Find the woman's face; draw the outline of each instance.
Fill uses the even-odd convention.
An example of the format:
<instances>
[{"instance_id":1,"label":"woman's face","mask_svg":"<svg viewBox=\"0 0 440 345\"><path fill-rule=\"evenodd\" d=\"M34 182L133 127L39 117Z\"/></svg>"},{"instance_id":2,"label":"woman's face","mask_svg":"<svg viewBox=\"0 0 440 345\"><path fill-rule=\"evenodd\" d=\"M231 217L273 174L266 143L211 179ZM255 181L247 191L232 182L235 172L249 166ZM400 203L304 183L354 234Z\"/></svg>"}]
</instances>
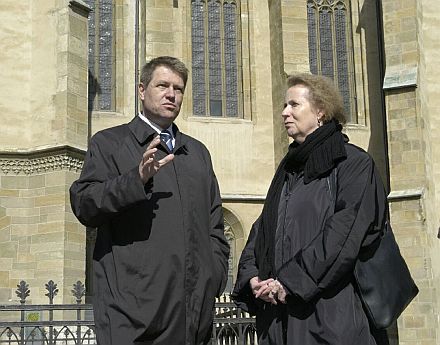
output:
<instances>
[{"instance_id":1,"label":"woman's face","mask_svg":"<svg viewBox=\"0 0 440 345\"><path fill-rule=\"evenodd\" d=\"M284 108L282 115L287 134L298 143L302 143L308 135L318 128L318 121L322 116L322 112L315 108L309 101L309 89L302 85L296 85L289 88L286 92Z\"/></svg>"}]
</instances>

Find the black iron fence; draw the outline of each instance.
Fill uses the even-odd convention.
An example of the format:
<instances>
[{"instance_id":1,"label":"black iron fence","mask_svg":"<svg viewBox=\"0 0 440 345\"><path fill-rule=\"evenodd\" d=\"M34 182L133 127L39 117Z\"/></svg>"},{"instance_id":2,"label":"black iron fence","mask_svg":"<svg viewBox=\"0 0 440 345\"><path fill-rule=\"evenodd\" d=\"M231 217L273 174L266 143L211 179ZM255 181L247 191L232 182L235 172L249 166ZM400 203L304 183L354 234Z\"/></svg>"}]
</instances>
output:
<instances>
[{"instance_id":1,"label":"black iron fence","mask_svg":"<svg viewBox=\"0 0 440 345\"><path fill-rule=\"evenodd\" d=\"M0 305L0 344L41 345L50 345L61 344L65 345L96 344L92 307L90 304L84 304L82 300L85 295L84 285L79 281L73 285L72 294L76 299L76 304L54 304L54 299L58 292L57 285L51 280L45 285L49 304L26 304L26 299L30 294L29 286L25 281L21 281L17 288L16 293L20 300L20 304L10 305ZM257 345L255 326L255 320L232 303L226 294L216 301L214 311L214 318L212 340L212 345Z\"/></svg>"}]
</instances>

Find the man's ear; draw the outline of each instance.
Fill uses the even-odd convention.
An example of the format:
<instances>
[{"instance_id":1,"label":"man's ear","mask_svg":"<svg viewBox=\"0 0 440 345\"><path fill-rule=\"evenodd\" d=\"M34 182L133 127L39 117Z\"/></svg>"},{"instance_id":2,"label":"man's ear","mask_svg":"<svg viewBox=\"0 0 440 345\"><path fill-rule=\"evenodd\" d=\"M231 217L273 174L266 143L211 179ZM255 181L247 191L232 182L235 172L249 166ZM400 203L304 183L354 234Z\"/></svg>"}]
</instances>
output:
<instances>
[{"instance_id":1,"label":"man's ear","mask_svg":"<svg viewBox=\"0 0 440 345\"><path fill-rule=\"evenodd\" d=\"M140 99L143 100L144 100L145 88L143 84L144 83L139 83L138 87L138 91Z\"/></svg>"}]
</instances>

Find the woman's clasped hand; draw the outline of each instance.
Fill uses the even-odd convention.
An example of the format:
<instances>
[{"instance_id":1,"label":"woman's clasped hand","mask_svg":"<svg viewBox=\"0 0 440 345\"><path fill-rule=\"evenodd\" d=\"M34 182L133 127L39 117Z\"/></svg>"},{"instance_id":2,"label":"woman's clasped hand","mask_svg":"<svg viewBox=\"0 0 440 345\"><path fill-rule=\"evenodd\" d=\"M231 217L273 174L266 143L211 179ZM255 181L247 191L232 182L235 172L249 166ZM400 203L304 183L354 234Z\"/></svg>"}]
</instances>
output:
<instances>
[{"instance_id":1,"label":"woman's clasped hand","mask_svg":"<svg viewBox=\"0 0 440 345\"><path fill-rule=\"evenodd\" d=\"M253 277L250 281L251 290L255 297L255 298L259 298L266 302L277 305L278 301L284 304L286 303L286 292L284 288L280 282L272 278L264 280L262 280L258 277Z\"/></svg>"}]
</instances>

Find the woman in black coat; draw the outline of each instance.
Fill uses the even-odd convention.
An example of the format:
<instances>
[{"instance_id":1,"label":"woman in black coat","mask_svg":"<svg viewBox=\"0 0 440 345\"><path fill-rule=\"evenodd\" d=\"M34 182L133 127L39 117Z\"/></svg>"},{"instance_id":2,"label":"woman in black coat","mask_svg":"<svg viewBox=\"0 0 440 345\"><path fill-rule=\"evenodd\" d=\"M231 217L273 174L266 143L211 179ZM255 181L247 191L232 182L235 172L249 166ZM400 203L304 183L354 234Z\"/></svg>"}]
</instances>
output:
<instances>
[{"instance_id":1,"label":"woman in black coat","mask_svg":"<svg viewBox=\"0 0 440 345\"><path fill-rule=\"evenodd\" d=\"M386 194L372 158L360 148L348 143L348 138L340 132L345 121L342 98L331 80L321 76L303 74L289 77L282 116L287 133L294 140L276 172L270 187L262 213L254 224L239 263L238 275L233 297L238 306L256 315L259 345L274 344L287 344L310 345L314 344L359 345L387 344L386 333L375 330L369 323L353 284L353 269L361 248L373 242L379 235L385 221L387 208ZM331 177L337 181L331 192Z\"/></svg>"}]
</instances>

